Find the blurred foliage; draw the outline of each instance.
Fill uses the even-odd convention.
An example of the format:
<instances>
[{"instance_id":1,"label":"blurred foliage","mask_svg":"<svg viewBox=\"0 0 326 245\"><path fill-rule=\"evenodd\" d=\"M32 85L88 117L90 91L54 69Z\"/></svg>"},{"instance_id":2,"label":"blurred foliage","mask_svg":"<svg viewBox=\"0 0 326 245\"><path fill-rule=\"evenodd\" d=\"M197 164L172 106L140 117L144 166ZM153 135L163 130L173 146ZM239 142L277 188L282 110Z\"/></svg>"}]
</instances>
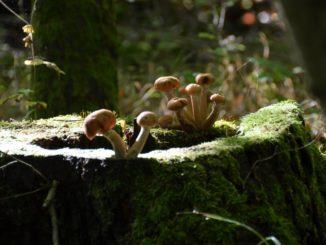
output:
<instances>
[{"instance_id":1,"label":"blurred foliage","mask_svg":"<svg viewBox=\"0 0 326 245\"><path fill-rule=\"evenodd\" d=\"M19 118L26 113L27 109L26 99L27 99L32 91L28 87L28 81L30 74L30 70L26 69L23 63L24 59L24 52L10 48L8 44L2 44L0 47L0 118Z\"/></svg>"},{"instance_id":2,"label":"blurred foliage","mask_svg":"<svg viewBox=\"0 0 326 245\"><path fill-rule=\"evenodd\" d=\"M174 75L179 77L183 83L193 82L196 74L200 72L211 72L216 79L213 89L225 95L229 102L224 109L223 115L235 118L268 104L287 98L302 100L304 96L302 90L302 79L292 71L296 66L288 55L290 49L285 46L285 34L283 26L269 1L201 1L197 0L169 1L160 2L151 0L141 1L121 1L118 5L118 18L121 42L120 51L120 71L121 99L120 113L124 115L137 115L140 110L146 109L157 110L161 96L151 89L151 85L156 78L162 75ZM248 13L253 15L250 23L243 18ZM302 91L297 94L294 88L296 84ZM265 13L264 20L260 20L261 12Z\"/></svg>"},{"instance_id":3,"label":"blurred foliage","mask_svg":"<svg viewBox=\"0 0 326 245\"><path fill-rule=\"evenodd\" d=\"M122 0L116 2L117 17L120 42L119 53L119 81L120 89L119 114L125 116L135 116L142 110L152 110L162 114L165 110L162 95L152 90L152 85L155 79L163 75L173 75L179 77L183 85L194 81L194 77L201 72L210 72L215 76L215 83L210 87L212 91L221 93L226 97L227 103L221 108L220 117L227 119L236 119L245 114L254 111L263 106L285 99L294 99L301 103L306 112L306 121L314 128L321 128L322 117L318 103L309 97L304 86L304 70L299 67L295 57L289 54L294 53L290 46L285 28L270 0L168 0L164 1L148 0ZM20 102L29 95L19 92L21 88L28 89L29 74L23 64L22 56L28 57L27 53L23 54L17 47L11 48L7 45L1 45L0 50L0 85L2 101L14 94L14 99L0 107L0 117L5 118L23 115L26 111L26 103L22 106L17 106L17 97ZM0 35L3 39L12 31L0 26Z\"/></svg>"}]
</instances>

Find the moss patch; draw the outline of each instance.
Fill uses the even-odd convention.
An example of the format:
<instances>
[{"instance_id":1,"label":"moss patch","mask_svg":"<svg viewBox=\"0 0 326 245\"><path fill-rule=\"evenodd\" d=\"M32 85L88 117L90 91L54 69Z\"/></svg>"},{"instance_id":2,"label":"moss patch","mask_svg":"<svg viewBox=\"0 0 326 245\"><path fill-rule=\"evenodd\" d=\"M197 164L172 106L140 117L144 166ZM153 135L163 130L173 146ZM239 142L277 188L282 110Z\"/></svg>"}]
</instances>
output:
<instances>
[{"instance_id":1,"label":"moss patch","mask_svg":"<svg viewBox=\"0 0 326 245\"><path fill-rule=\"evenodd\" d=\"M93 141L89 141L84 134L82 126L83 118L79 115L66 115L64 116L59 116L47 119L31 120L7 122L5 121L0 121L0 137L3 141L20 143L39 146L46 149L58 149L68 147L72 148L91 149L103 148L112 149L110 144L103 136L97 136ZM173 147L185 147L198 144L206 141L210 141L216 138L231 136L236 134L237 127L234 123L221 120L216 122L215 126L212 130L199 132L195 132L190 134L183 131L154 128L151 134L151 141L148 141L144 151L148 151L156 149L167 149ZM117 127L118 132L122 135L121 127ZM127 125L127 129L133 126Z\"/></svg>"},{"instance_id":2,"label":"moss patch","mask_svg":"<svg viewBox=\"0 0 326 245\"><path fill-rule=\"evenodd\" d=\"M110 169L105 175L109 181L97 182L103 178L95 178L92 192L96 193L95 203L100 203L100 207L115 203L113 209L123 210L123 206L127 205L128 209L127 229L122 233L115 233L119 242L130 244L232 244L257 243L256 238L242 229L213 220L207 220L194 215L177 215L178 212L197 210L214 213L249 224L265 235L274 235L284 244L323 244L326 240L325 236L326 218L324 213L325 207L324 183L326 161L311 142L310 135L305 131L299 107L295 102L287 101L263 109L242 119L240 125L241 135L219 139L187 148L151 152L145 156L153 158L153 162L138 160L136 164L123 163L124 173ZM101 216L106 213L106 209L98 208ZM109 225L116 220L110 216ZM322 168L322 173L315 171ZM113 217L118 214L113 211ZM120 198L116 199L117 193Z\"/></svg>"}]
</instances>

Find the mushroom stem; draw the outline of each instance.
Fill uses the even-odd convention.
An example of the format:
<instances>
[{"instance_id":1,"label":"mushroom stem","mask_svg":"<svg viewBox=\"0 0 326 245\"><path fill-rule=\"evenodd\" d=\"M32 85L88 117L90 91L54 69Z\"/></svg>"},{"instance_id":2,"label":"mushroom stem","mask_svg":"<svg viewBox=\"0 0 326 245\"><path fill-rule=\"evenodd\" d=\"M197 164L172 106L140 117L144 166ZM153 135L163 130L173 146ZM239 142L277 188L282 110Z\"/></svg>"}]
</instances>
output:
<instances>
[{"instance_id":1,"label":"mushroom stem","mask_svg":"<svg viewBox=\"0 0 326 245\"><path fill-rule=\"evenodd\" d=\"M191 130L192 129L196 129L197 127L195 123L191 117L189 117L189 113L187 116L187 112L184 108L176 112L176 115L180 124L185 131Z\"/></svg>"},{"instance_id":2,"label":"mushroom stem","mask_svg":"<svg viewBox=\"0 0 326 245\"><path fill-rule=\"evenodd\" d=\"M208 115L205 121L202 126L202 129L207 129L211 127L217 119L218 117L218 104L223 103L224 103L225 99L224 96L221 95L217 93L213 94L212 94L209 99L213 104L211 113Z\"/></svg>"},{"instance_id":3,"label":"mushroom stem","mask_svg":"<svg viewBox=\"0 0 326 245\"><path fill-rule=\"evenodd\" d=\"M156 114L152 112L146 111L141 113L137 116L136 123L141 127L141 129L134 143L127 152L127 158L136 158L138 155L142 150L146 142L149 135L150 129L150 128L154 126L158 123L158 119Z\"/></svg>"},{"instance_id":4,"label":"mushroom stem","mask_svg":"<svg viewBox=\"0 0 326 245\"><path fill-rule=\"evenodd\" d=\"M218 106L216 102L214 102L213 105L212 110L205 120L204 125L203 123L202 129L208 129L213 126L213 125L217 119L218 117Z\"/></svg>"},{"instance_id":5,"label":"mushroom stem","mask_svg":"<svg viewBox=\"0 0 326 245\"><path fill-rule=\"evenodd\" d=\"M207 116L208 112L207 94L207 86L203 85L202 84L202 89L200 95L200 110L201 122L204 122Z\"/></svg>"},{"instance_id":6,"label":"mushroom stem","mask_svg":"<svg viewBox=\"0 0 326 245\"><path fill-rule=\"evenodd\" d=\"M137 158L138 155L142 150L146 142L150 132L150 129L147 127L141 127L141 129L134 143L128 151L126 156L128 157L126 158Z\"/></svg>"},{"instance_id":7,"label":"mushroom stem","mask_svg":"<svg viewBox=\"0 0 326 245\"><path fill-rule=\"evenodd\" d=\"M110 130L105 133L103 133L103 136L109 140L112 146L115 153L115 157L118 158L125 158L126 154L126 147L125 143L117 132L113 130Z\"/></svg>"},{"instance_id":8,"label":"mushroom stem","mask_svg":"<svg viewBox=\"0 0 326 245\"><path fill-rule=\"evenodd\" d=\"M174 97L173 94L173 92L171 91L167 91L169 92L164 92L165 95L168 101Z\"/></svg>"},{"instance_id":9,"label":"mushroom stem","mask_svg":"<svg viewBox=\"0 0 326 245\"><path fill-rule=\"evenodd\" d=\"M201 90L202 90L200 85L191 83L186 86L185 90L190 97L192 112L193 119L196 125L199 127L202 125L201 114L200 109L200 98Z\"/></svg>"},{"instance_id":10,"label":"mushroom stem","mask_svg":"<svg viewBox=\"0 0 326 245\"><path fill-rule=\"evenodd\" d=\"M206 118L207 117L208 109L207 95L208 93L208 85L213 83L213 76L209 73L201 73L197 75L195 79L196 80L196 84L200 85L201 89L200 96L200 104L198 105L200 109L201 123L200 127L201 126L203 125Z\"/></svg>"},{"instance_id":11,"label":"mushroom stem","mask_svg":"<svg viewBox=\"0 0 326 245\"><path fill-rule=\"evenodd\" d=\"M200 99L197 94L192 94L191 96L190 94L191 102L192 112L193 116L193 120L194 120L196 125L200 127L202 122L201 120L200 103Z\"/></svg>"},{"instance_id":12,"label":"mushroom stem","mask_svg":"<svg viewBox=\"0 0 326 245\"><path fill-rule=\"evenodd\" d=\"M188 100L184 98L181 98L175 97L168 102L167 107L170 110L175 112L179 122L182 127L186 129L193 128L195 128L195 124L193 118L192 119L192 114L187 111L186 108L188 105Z\"/></svg>"},{"instance_id":13,"label":"mushroom stem","mask_svg":"<svg viewBox=\"0 0 326 245\"><path fill-rule=\"evenodd\" d=\"M188 120L191 124L195 124L192 114L192 110L191 106L188 106L187 104L187 106L183 108L181 112L182 112L183 116L184 117L187 122Z\"/></svg>"}]
</instances>

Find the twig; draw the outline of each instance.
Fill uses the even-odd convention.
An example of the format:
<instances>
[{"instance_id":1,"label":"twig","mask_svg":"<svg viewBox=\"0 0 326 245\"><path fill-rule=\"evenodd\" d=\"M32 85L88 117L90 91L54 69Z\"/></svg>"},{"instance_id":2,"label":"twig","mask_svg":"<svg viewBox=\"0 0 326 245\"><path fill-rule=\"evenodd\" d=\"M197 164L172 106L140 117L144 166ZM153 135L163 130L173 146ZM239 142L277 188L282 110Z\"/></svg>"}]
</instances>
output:
<instances>
[{"instance_id":1,"label":"twig","mask_svg":"<svg viewBox=\"0 0 326 245\"><path fill-rule=\"evenodd\" d=\"M57 187L59 183L57 180L53 180L51 186L45 199L42 206L45 208L48 208L51 219L52 229L52 239L53 245L59 245L59 234L57 217L56 210L54 205L54 201L56 193ZM48 183L49 183L49 179L45 177L42 173L30 164L20 159L5 152L1 151L0 152L0 153L10 157L14 159L14 161L12 161L0 167L2 170L7 167L13 164L17 163L21 163L24 165L28 166L30 168L41 177ZM30 195L45 189L49 187L49 185L46 185L32 191L13 195L2 198L0 198L0 201L2 201L14 198L18 198L24 196Z\"/></svg>"},{"instance_id":2,"label":"twig","mask_svg":"<svg viewBox=\"0 0 326 245\"><path fill-rule=\"evenodd\" d=\"M52 239L53 245L59 245L59 233L58 226L57 215L55 207L53 203L49 206L49 212L51 217L52 231Z\"/></svg>"},{"instance_id":3,"label":"twig","mask_svg":"<svg viewBox=\"0 0 326 245\"><path fill-rule=\"evenodd\" d=\"M265 158L256 160L252 165L249 171L244 180L243 185L243 189L245 189L245 186L249 178L258 164L258 163L270 160L271 159L279 153L278 151L277 153L277 147L275 147L274 152L273 154Z\"/></svg>"},{"instance_id":4,"label":"twig","mask_svg":"<svg viewBox=\"0 0 326 245\"><path fill-rule=\"evenodd\" d=\"M56 193L57 187L59 183L57 180L53 180L50 188L48 192L48 194L43 203L42 207L45 208L49 207L50 205L54 201Z\"/></svg>"},{"instance_id":5,"label":"twig","mask_svg":"<svg viewBox=\"0 0 326 245\"><path fill-rule=\"evenodd\" d=\"M29 22L13 10L1 0L0 0L0 4L1 4L10 12L15 15L15 16L26 24L29 24Z\"/></svg>"},{"instance_id":6,"label":"twig","mask_svg":"<svg viewBox=\"0 0 326 245\"><path fill-rule=\"evenodd\" d=\"M7 200L21 197L33 194L41 191L49 187L47 186L49 185L44 185L46 186L43 186L32 191L21 193L5 197L1 198L0 197L0 201L4 201Z\"/></svg>"},{"instance_id":7,"label":"twig","mask_svg":"<svg viewBox=\"0 0 326 245\"><path fill-rule=\"evenodd\" d=\"M223 30L224 26L226 11L227 7L224 1L222 1L221 6L220 15L218 20L218 24L217 26L219 34L221 34Z\"/></svg>"},{"instance_id":8,"label":"twig","mask_svg":"<svg viewBox=\"0 0 326 245\"><path fill-rule=\"evenodd\" d=\"M268 59L270 54L270 49L267 37L265 34L266 33L260 32L259 34L260 42L262 43L263 47L263 58Z\"/></svg>"},{"instance_id":9,"label":"twig","mask_svg":"<svg viewBox=\"0 0 326 245\"><path fill-rule=\"evenodd\" d=\"M24 165L25 165L30 168L43 179L47 182L49 181L47 177L44 176L46 175L44 175L38 170L33 166L30 164L14 156L0 150L0 153L5 155L11 158ZM0 167L0 169L2 169L14 163L14 162L15 161L11 162L5 165Z\"/></svg>"},{"instance_id":10,"label":"twig","mask_svg":"<svg viewBox=\"0 0 326 245\"><path fill-rule=\"evenodd\" d=\"M302 150L308 147L317 141L319 137L323 132L324 131L324 127L322 127L316 137L312 140L306 144L300 147L296 147L288 150L278 151L277 152L277 147L275 147L274 152L273 154L265 158L256 160L253 164L245 178L242 186L244 190L245 188L245 186L250 176L259 163L269 160L280 154L288 152L293 152Z\"/></svg>"},{"instance_id":11,"label":"twig","mask_svg":"<svg viewBox=\"0 0 326 245\"><path fill-rule=\"evenodd\" d=\"M44 201L42 207L44 208L48 208L51 219L52 229L52 239L53 245L59 245L59 235L58 224L57 215L54 203L56 192L59 183L57 180L53 180L47 196Z\"/></svg>"}]
</instances>

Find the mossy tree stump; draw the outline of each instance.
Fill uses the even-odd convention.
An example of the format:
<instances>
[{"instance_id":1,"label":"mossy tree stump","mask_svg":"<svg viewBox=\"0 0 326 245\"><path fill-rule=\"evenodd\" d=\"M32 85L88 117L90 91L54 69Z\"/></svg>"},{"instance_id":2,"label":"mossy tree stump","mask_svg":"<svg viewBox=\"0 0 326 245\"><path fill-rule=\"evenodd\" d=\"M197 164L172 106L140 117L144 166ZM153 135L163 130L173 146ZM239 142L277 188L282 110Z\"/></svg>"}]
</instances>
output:
<instances>
[{"instance_id":1,"label":"mossy tree stump","mask_svg":"<svg viewBox=\"0 0 326 245\"><path fill-rule=\"evenodd\" d=\"M197 210L216 214L248 224L266 236L274 235L284 244L326 244L325 196L326 192L326 160L311 141L310 135L305 130L300 110L295 102L285 101L262 109L241 119L236 136L234 126L227 123L220 123L220 127L207 134L209 141L201 143L196 142L201 136L200 132L194 135L194 146L189 146L184 133L176 131L153 130L154 146L159 149L143 154L137 160L122 160L110 158L112 151L97 146L108 147L110 146L99 136L92 144L83 137L80 118L76 116L57 117L52 119L18 123L3 123L0 132L0 150L28 163L45 175L48 180L44 180L27 166L7 155L0 157L1 165L11 163L1 170L0 181L0 197L6 197L19 193L28 192L47 185L51 180L59 180L54 204L57 215L60 240L62 244L257 244L257 238L243 229L232 225L190 214L177 215L178 212ZM1 244L51 244L52 227L48 210L41 206L48 192L48 187L36 193L0 201ZM166 149L170 145L175 146L178 139L178 145L187 147Z\"/></svg>"}]
</instances>

